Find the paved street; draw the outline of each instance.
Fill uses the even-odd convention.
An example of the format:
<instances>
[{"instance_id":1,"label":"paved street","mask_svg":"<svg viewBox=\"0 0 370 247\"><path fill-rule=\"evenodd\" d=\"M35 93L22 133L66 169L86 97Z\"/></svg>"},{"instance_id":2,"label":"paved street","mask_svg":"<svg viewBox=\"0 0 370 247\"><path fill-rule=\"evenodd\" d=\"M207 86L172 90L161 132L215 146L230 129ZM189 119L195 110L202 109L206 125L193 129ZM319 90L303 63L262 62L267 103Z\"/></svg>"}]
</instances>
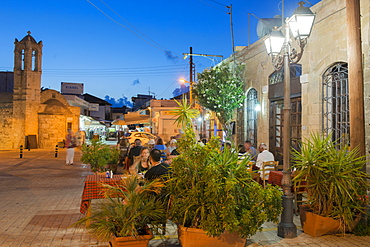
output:
<instances>
[{"instance_id":1,"label":"paved street","mask_svg":"<svg viewBox=\"0 0 370 247\"><path fill-rule=\"evenodd\" d=\"M19 159L19 152L14 150L0 151L0 208L1 212L0 223L0 246L74 246L107 246L107 243L100 243L85 231L68 227L82 216L79 211L85 177L90 173L89 167L79 162L80 153L76 151L75 166L65 166L65 149L60 149L59 158L54 158L54 150L43 150L24 151L24 158ZM294 239L282 239L276 236L276 224L268 223L264 225L264 231L255 235L246 244L250 246L370 246L370 237L357 237L352 235L340 236L326 236L315 238L309 236L299 231L299 236ZM167 234L172 238L165 243L161 240L152 240L149 246L179 246L176 237L174 227L169 227L171 232ZM297 216L294 221L299 225Z\"/></svg>"}]
</instances>

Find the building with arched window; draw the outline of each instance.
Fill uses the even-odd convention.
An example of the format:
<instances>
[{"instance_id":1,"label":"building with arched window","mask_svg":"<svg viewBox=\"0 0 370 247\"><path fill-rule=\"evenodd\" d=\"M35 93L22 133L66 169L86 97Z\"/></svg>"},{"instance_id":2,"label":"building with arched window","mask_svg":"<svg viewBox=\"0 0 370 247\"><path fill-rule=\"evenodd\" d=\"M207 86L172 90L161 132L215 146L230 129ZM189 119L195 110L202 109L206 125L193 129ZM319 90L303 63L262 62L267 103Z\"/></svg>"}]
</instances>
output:
<instances>
[{"instance_id":1,"label":"building with arched window","mask_svg":"<svg viewBox=\"0 0 370 247\"><path fill-rule=\"evenodd\" d=\"M339 144L349 144L350 125L349 118L349 99L351 95L348 89L349 82L348 73L346 2L341 0L322 0L310 8L316 15L316 19L302 57L298 64L290 64L291 107L291 146L298 149L300 141L315 132L333 135L333 140L337 140ZM284 87L284 70L276 71L264 45L265 32L258 41L237 51L236 56L239 63L245 64L244 78L247 98L245 101L243 114L238 111L237 118L237 129L242 130L244 134L237 133L235 137L238 144L254 137L254 143L266 143L279 161L283 161L283 140L282 129L284 125L283 113ZM370 32L370 1L361 0L361 26L363 61L365 116L370 115L370 50L369 46ZM255 98L261 106L261 111L255 113L251 107L252 101L248 100L248 94L252 88L256 94ZM366 146L368 152L370 149L370 119L365 117ZM292 44L295 49L300 49L293 39Z\"/></svg>"}]
</instances>

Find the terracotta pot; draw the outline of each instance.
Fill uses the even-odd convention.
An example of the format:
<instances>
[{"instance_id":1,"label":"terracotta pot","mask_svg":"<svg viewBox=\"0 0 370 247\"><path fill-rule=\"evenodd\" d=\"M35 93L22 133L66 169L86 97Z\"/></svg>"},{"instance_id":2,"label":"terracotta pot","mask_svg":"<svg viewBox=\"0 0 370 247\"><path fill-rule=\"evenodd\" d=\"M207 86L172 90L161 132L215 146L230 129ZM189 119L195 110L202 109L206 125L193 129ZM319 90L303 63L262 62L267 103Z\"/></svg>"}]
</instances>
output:
<instances>
[{"instance_id":1,"label":"terracotta pot","mask_svg":"<svg viewBox=\"0 0 370 247\"><path fill-rule=\"evenodd\" d=\"M150 230L149 232L148 230L148 235L141 235L134 237L131 236L127 237L112 237L110 241L109 242L109 246L112 247L147 247L149 242L153 237L153 235Z\"/></svg>"},{"instance_id":2,"label":"terracotta pot","mask_svg":"<svg viewBox=\"0 0 370 247\"><path fill-rule=\"evenodd\" d=\"M331 234L335 234L342 233L340 221L329 217L324 217L311 212L309 206L303 204L300 208L300 219L303 231L308 234L314 237ZM346 226L347 231L352 231L359 221L361 217L357 217L354 222L353 226Z\"/></svg>"},{"instance_id":3,"label":"terracotta pot","mask_svg":"<svg viewBox=\"0 0 370 247\"><path fill-rule=\"evenodd\" d=\"M244 247L246 240L239 237L238 233L230 233L226 232L222 234L218 237L213 237L207 236L203 230L201 229L182 227L180 226L178 231L179 237L180 242L182 247Z\"/></svg>"}]
</instances>

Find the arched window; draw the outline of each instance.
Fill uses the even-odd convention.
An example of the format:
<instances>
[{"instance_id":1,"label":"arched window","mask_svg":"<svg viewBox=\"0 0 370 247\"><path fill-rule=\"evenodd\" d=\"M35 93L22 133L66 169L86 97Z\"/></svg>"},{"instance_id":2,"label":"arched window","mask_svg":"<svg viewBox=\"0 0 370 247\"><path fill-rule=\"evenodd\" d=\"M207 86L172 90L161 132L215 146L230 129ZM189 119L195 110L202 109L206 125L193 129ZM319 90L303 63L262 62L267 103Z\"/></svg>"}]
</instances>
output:
<instances>
[{"instance_id":1,"label":"arched window","mask_svg":"<svg viewBox=\"0 0 370 247\"><path fill-rule=\"evenodd\" d=\"M37 52L38 51L34 50L32 52L32 69L33 71L37 71Z\"/></svg>"},{"instance_id":2,"label":"arched window","mask_svg":"<svg viewBox=\"0 0 370 247\"><path fill-rule=\"evenodd\" d=\"M269 76L269 85L271 85L284 82L284 67L283 67L278 71L276 71ZM298 77L300 77L302 74L302 65L298 64L291 64L290 67L290 78L292 79Z\"/></svg>"},{"instance_id":3,"label":"arched window","mask_svg":"<svg viewBox=\"0 0 370 247\"><path fill-rule=\"evenodd\" d=\"M348 80L348 64L341 62L335 64L326 70L322 77L322 88L323 94L322 105L323 131L325 135L332 133L332 137L333 141L344 144L349 144L349 131L350 127L349 120L349 103Z\"/></svg>"},{"instance_id":4,"label":"arched window","mask_svg":"<svg viewBox=\"0 0 370 247\"><path fill-rule=\"evenodd\" d=\"M25 51L23 48L21 51L21 65L20 69L23 70L25 70Z\"/></svg>"},{"instance_id":5,"label":"arched window","mask_svg":"<svg viewBox=\"0 0 370 247\"><path fill-rule=\"evenodd\" d=\"M250 141L251 141L252 145L256 147L257 141L257 114L256 107L258 103L258 98L257 91L253 88L248 91L246 98L246 129L245 127L246 133L246 139Z\"/></svg>"}]
</instances>

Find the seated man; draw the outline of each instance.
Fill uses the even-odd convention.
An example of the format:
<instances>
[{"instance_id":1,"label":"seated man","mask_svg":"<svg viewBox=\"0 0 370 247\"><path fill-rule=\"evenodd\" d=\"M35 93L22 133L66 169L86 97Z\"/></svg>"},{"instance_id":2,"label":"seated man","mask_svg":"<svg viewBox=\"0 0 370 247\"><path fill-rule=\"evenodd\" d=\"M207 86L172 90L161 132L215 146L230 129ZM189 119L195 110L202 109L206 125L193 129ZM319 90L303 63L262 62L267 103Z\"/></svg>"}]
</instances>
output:
<instances>
[{"instance_id":1,"label":"seated man","mask_svg":"<svg viewBox=\"0 0 370 247\"><path fill-rule=\"evenodd\" d=\"M144 177L149 180L152 180L158 178L162 178L165 180L167 179L166 176L170 171L169 172L170 167L168 164L161 162L161 151L157 149L153 149L150 153L150 155L149 159L151 164L151 168L146 172Z\"/></svg>"},{"instance_id":2,"label":"seated man","mask_svg":"<svg viewBox=\"0 0 370 247\"><path fill-rule=\"evenodd\" d=\"M253 147L251 141L247 140L244 144L244 148L245 154L249 155L252 161L256 161L257 153L256 149Z\"/></svg>"},{"instance_id":3,"label":"seated man","mask_svg":"<svg viewBox=\"0 0 370 247\"><path fill-rule=\"evenodd\" d=\"M274 155L270 152L266 149L268 149L266 144L265 143L261 143L259 147L259 150L260 152L257 157L256 166L257 167L261 170L263 166L263 162L272 161L274 161ZM263 179L268 179L269 170L265 171L265 178L262 177L262 171L260 171L261 177ZM270 167L266 167L264 168L268 168Z\"/></svg>"}]
</instances>

